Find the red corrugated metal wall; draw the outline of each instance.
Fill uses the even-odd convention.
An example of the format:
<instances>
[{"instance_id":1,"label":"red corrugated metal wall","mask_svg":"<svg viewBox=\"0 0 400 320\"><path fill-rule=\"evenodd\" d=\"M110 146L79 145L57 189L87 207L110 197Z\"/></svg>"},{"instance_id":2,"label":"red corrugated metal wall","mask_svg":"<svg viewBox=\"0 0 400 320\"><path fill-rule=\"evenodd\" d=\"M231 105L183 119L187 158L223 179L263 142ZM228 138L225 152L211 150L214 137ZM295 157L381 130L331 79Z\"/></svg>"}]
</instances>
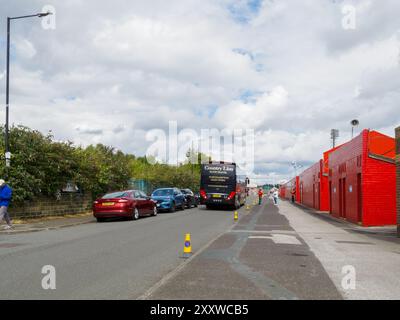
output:
<instances>
[{"instance_id":1,"label":"red corrugated metal wall","mask_svg":"<svg viewBox=\"0 0 400 320\"><path fill-rule=\"evenodd\" d=\"M396 167L394 162L385 161L372 158L377 155L386 157L394 160L395 156L395 139L381 134L375 131L370 131L367 137L367 144L366 148L369 155L366 157L365 166L363 173L364 180L363 197L364 202L363 221L363 225L367 226L384 225L396 225Z\"/></svg>"},{"instance_id":2,"label":"red corrugated metal wall","mask_svg":"<svg viewBox=\"0 0 400 320\"><path fill-rule=\"evenodd\" d=\"M320 206L320 184L321 178L322 160L321 160L300 174L299 178L300 188L300 202L305 205L312 208L319 210Z\"/></svg>"},{"instance_id":3,"label":"red corrugated metal wall","mask_svg":"<svg viewBox=\"0 0 400 320\"><path fill-rule=\"evenodd\" d=\"M285 199L290 200L292 199L292 190L295 189L295 201L297 201L298 202L300 198L299 191L299 177L297 176L281 186L280 189L280 197Z\"/></svg>"},{"instance_id":4,"label":"red corrugated metal wall","mask_svg":"<svg viewBox=\"0 0 400 320\"><path fill-rule=\"evenodd\" d=\"M381 156L390 149L392 141L394 147L394 139L365 129L361 134L336 150L329 155L329 182L331 186L331 212L333 216L346 219L354 223L361 223L365 226L378 226L395 224L395 164L382 160L372 159L369 155L369 150L374 150L374 153L378 152ZM381 138L373 138L378 136Z\"/></svg>"}]
</instances>

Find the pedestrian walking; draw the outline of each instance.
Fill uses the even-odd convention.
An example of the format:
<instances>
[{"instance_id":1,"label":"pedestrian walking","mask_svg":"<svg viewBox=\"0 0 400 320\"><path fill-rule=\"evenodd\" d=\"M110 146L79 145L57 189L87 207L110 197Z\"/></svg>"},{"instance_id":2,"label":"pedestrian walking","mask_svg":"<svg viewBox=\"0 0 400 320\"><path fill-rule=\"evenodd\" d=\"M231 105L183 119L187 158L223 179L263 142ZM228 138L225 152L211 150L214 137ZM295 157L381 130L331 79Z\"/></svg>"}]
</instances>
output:
<instances>
[{"instance_id":1,"label":"pedestrian walking","mask_svg":"<svg viewBox=\"0 0 400 320\"><path fill-rule=\"evenodd\" d=\"M279 193L277 189L275 189L274 193L273 191L273 196L274 204L277 205L278 203L278 201Z\"/></svg>"},{"instance_id":2,"label":"pedestrian walking","mask_svg":"<svg viewBox=\"0 0 400 320\"><path fill-rule=\"evenodd\" d=\"M4 219L7 225L3 229L7 230L12 228L11 220L8 212L8 208L11 200L12 194L12 189L7 185L3 179L0 179L0 224L3 219Z\"/></svg>"},{"instance_id":3,"label":"pedestrian walking","mask_svg":"<svg viewBox=\"0 0 400 320\"><path fill-rule=\"evenodd\" d=\"M259 204L260 206L262 202L263 193L263 190L260 188L258 192Z\"/></svg>"}]
</instances>

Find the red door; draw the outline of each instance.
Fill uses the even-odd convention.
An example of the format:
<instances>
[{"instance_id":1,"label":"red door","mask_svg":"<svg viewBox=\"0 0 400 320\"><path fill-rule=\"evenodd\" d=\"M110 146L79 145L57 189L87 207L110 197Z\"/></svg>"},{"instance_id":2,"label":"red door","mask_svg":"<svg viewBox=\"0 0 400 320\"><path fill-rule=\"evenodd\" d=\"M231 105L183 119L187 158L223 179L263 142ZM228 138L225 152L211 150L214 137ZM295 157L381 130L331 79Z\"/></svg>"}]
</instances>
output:
<instances>
[{"instance_id":1,"label":"red door","mask_svg":"<svg viewBox=\"0 0 400 320\"><path fill-rule=\"evenodd\" d=\"M331 215L332 213L332 183L333 182L329 181L329 211Z\"/></svg>"},{"instance_id":2,"label":"red door","mask_svg":"<svg viewBox=\"0 0 400 320\"><path fill-rule=\"evenodd\" d=\"M362 195L361 178L361 173L358 173L357 176L357 206L358 222L362 223Z\"/></svg>"},{"instance_id":3,"label":"red door","mask_svg":"<svg viewBox=\"0 0 400 320\"><path fill-rule=\"evenodd\" d=\"M316 208L316 204L315 197L316 196L315 193L316 193L315 190L315 183L313 183L313 191L312 189L313 195L313 208L315 209Z\"/></svg>"},{"instance_id":4,"label":"red door","mask_svg":"<svg viewBox=\"0 0 400 320\"><path fill-rule=\"evenodd\" d=\"M342 183L342 179L339 179L339 216L342 217L343 215L343 198Z\"/></svg>"},{"instance_id":5,"label":"red door","mask_svg":"<svg viewBox=\"0 0 400 320\"><path fill-rule=\"evenodd\" d=\"M347 187L346 182L346 178L343 178L343 217L345 218L347 217L346 206L347 208L346 201Z\"/></svg>"}]
</instances>

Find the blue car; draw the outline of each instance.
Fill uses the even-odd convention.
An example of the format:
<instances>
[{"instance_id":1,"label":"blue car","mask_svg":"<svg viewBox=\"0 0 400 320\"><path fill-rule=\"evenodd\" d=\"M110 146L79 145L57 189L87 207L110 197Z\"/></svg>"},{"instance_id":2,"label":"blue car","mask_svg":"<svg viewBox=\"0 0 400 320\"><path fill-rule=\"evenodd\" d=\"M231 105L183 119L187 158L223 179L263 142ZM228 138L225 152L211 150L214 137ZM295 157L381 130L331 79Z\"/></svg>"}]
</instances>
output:
<instances>
[{"instance_id":1,"label":"blue car","mask_svg":"<svg viewBox=\"0 0 400 320\"><path fill-rule=\"evenodd\" d=\"M175 212L176 208L180 208L181 210L185 210L185 197L183 193L177 188L162 188L154 190L150 198L155 201L158 211L164 211Z\"/></svg>"}]
</instances>

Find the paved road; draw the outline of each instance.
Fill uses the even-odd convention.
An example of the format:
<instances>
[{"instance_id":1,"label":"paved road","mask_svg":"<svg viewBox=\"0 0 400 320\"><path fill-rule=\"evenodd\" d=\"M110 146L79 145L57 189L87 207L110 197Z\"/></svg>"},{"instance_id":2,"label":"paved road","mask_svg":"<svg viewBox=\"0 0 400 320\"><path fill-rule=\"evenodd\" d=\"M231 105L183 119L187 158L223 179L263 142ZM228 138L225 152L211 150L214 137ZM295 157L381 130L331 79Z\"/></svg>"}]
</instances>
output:
<instances>
[{"instance_id":1,"label":"paved road","mask_svg":"<svg viewBox=\"0 0 400 320\"><path fill-rule=\"evenodd\" d=\"M399 267L400 263L400 240L384 234L360 234L345 224L334 222L284 201L277 207L265 201L262 206L255 205L250 211L240 209L240 221L234 224L232 211L209 211L202 209L194 209L142 219L138 221L118 221L98 224L92 223L62 229L10 235L0 234L0 299L172 299L394 299L400 299ZM43 290L41 286L42 277L41 270L44 265L54 265L57 273L57 290ZM353 291L342 288L343 266L353 266L356 271L356 287ZM189 261L181 258L185 232L191 232L194 255Z\"/></svg>"},{"instance_id":2,"label":"paved road","mask_svg":"<svg viewBox=\"0 0 400 320\"><path fill-rule=\"evenodd\" d=\"M205 250L196 256L174 277L148 295L147 299L239 299L272 299L276 300L319 299L341 299L342 297L322 265L308 246L291 226L287 218L281 214L279 209L269 201L264 201L263 206L256 206L248 213L243 214L239 222L231 229L217 239Z\"/></svg>"},{"instance_id":3,"label":"paved road","mask_svg":"<svg viewBox=\"0 0 400 320\"><path fill-rule=\"evenodd\" d=\"M61 229L14 235L0 235L0 299L136 299L168 273L185 261L180 257L183 249L184 235L187 231L192 234L192 244L194 252L234 224L231 211L208 211L200 208L181 211L171 214L161 214L156 217L143 218L137 221L119 221L103 223L93 223ZM53 265L56 269L56 290L42 290L41 283L43 276L40 271L44 265Z\"/></svg>"}]
</instances>

